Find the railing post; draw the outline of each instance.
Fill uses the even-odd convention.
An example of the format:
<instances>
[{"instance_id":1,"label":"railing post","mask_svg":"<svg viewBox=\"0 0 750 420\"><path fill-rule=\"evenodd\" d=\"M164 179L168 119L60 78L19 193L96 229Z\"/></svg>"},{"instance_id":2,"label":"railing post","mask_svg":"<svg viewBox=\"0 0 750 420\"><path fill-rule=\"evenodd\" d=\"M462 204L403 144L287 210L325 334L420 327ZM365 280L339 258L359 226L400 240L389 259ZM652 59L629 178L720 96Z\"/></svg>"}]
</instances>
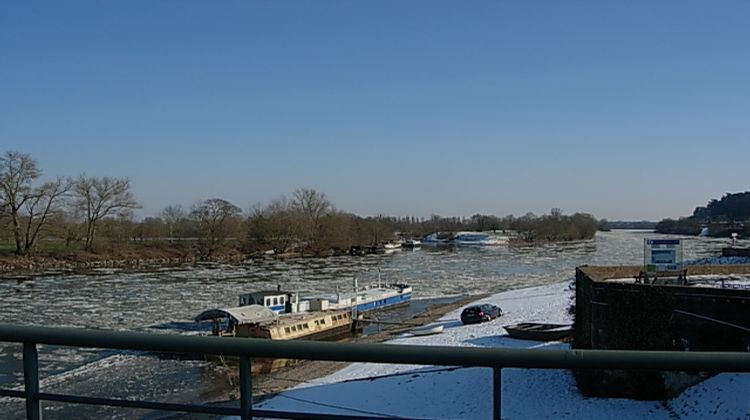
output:
<instances>
[{"instance_id":1,"label":"railing post","mask_svg":"<svg viewBox=\"0 0 750 420\"><path fill-rule=\"evenodd\" d=\"M501 420L502 416L502 368L498 367L493 367L493 420Z\"/></svg>"},{"instance_id":2,"label":"railing post","mask_svg":"<svg viewBox=\"0 0 750 420\"><path fill-rule=\"evenodd\" d=\"M240 356L240 390L241 412L241 420L250 420L252 417L252 388L251 365L250 358L247 356Z\"/></svg>"},{"instance_id":3,"label":"railing post","mask_svg":"<svg viewBox=\"0 0 750 420\"><path fill-rule=\"evenodd\" d=\"M38 357L37 349L35 343L29 343L27 342L23 344L23 355L24 377L25 390L26 414L28 420L41 420L42 416L40 402L38 398L39 390Z\"/></svg>"}]
</instances>

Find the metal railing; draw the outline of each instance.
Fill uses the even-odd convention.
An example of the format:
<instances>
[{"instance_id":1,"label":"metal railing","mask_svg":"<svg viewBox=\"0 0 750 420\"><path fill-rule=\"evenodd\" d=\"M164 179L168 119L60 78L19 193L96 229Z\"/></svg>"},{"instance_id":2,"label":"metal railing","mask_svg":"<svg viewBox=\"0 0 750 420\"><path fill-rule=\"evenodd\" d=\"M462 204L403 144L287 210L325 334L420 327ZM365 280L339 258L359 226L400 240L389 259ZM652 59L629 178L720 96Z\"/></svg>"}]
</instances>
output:
<instances>
[{"instance_id":1,"label":"metal railing","mask_svg":"<svg viewBox=\"0 0 750 420\"><path fill-rule=\"evenodd\" d=\"M637 369L724 372L750 372L750 353L586 350L558 350L491 348L342 343L303 341L279 341L245 338L241 339L206 336L187 336L65 328L55 328L0 324L0 341L23 343L24 391L0 389L0 396L12 397L25 399L27 419L41 419L41 401L48 401L182 412L240 416L243 420L258 417L290 419L370 419L384 417L338 415L254 409L252 403L251 357L266 357L291 359L473 367L484 367L493 369L493 419L500 419L502 408L501 388L503 368L575 369L580 368ZM39 386L39 374L37 348L38 344L179 353L194 353L235 356L239 357L240 407L223 407L89 397L41 392Z\"/></svg>"}]
</instances>

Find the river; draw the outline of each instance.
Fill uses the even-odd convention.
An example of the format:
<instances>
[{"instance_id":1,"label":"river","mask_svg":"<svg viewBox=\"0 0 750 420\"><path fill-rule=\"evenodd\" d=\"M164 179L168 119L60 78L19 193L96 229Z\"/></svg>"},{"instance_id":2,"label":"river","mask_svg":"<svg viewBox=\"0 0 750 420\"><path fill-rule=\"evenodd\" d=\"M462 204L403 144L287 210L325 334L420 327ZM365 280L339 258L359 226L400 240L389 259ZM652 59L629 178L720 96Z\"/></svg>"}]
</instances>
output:
<instances>
[{"instance_id":1,"label":"river","mask_svg":"<svg viewBox=\"0 0 750 420\"><path fill-rule=\"evenodd\" d=\"M408 283L414 287L414 300L429 302L450 296L482 294L553 283L573 279L575 266L643 264L643 238L662 236L644 231L598 232L594 240L532 247L457 248L450 249L423 247L414 251L402 250L382 255L281 260L255 260L239 265L198 265L138 272L104 270L82 274L50 274L22 277L0 277L0 322L48 326L63 326L196 335L199 330L191 318L207 308L236 306L238 294L254 290L281 288L307 294L351 290L355 274L361 285L377 282L378 272L384 281ZM134 352L40 346L40 369L42 391L117 398L134 398L182 403L204 401L216 394L216 389L228 386L222 365L198 360L184 360ZM154 417L153 413L102 407L87 407L45 403L45 418L96 417L123 418ZM22 352L19 344L0 343L0 387L22 389ZM684 259L692 259L717 255L729 240L690 237L684 243ZM16 400L0 399L0 411L4 418L24 418L23 404Z\"/></svg>"}]
</instances>

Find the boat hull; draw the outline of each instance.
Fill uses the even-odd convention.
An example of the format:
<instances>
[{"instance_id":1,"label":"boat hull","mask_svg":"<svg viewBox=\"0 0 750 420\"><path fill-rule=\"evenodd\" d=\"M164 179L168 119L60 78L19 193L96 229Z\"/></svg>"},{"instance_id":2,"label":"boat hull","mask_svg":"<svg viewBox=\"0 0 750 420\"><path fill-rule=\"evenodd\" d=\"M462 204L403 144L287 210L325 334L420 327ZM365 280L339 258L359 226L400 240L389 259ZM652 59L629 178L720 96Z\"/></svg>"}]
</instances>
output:
<instances>
[{"instance_id":1,"label":"boat hull","mask_svg":"<svg viewBox=\"0 0 750 420\"><path fill-rule=\"evenodd\" d=\"M408 303L412 297L411 293L410 293L387 297L383 299L376 300L358 304L355 308L359 311L366 311L382 309L394 306Z\"/></svg>"},{"instance_id":2,"label":"boat hull","mask_svg":"<svg viewBox=\"0 0 750 420\"><path fill-rule=\"evenodd\" d=\"M504 328L510 337L520 339L536 341L548 341L563 340L573 335L573 327L568 324L527 323L521 323L519 324L504 326Z\"/></svg>"}]
</instances>

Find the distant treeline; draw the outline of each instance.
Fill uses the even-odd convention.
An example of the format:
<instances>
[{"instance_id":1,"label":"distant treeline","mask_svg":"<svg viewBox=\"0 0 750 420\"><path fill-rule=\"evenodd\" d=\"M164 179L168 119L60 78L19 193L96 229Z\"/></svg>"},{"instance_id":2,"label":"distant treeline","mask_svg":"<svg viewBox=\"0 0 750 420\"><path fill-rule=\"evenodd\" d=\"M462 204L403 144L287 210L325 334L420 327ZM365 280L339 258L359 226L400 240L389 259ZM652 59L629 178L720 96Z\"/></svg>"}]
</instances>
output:
<instances>
[{"instance_id":1,"label":"distant treeline","mask_svg":"<svg viewBox=\"0 0 750 420\"><path fill-rule=\"evenodd\" d=\"M653 229L657 226L657 222L649 221L609 221L603 220L599 222L601 226L607 229L623 229L644 230L648 230Z\"/></svg>"},{"instance_id":2,"label":"distant treeline","mask_svg":"<svg viewBox=\"0 0 750 420\"><path fill-rule=\"evenodd\" d=\"M304 188L296 190L291 197L283 196L264 204L260 203L245 211L225 199L213 198L202 200L188 207L172 205L166 207L157 216L134 220L133 211L140 207L133 194L128 178L96 177L83 174L76 178L58 177L55 181L37 184L41 171L31 155L7 151L0 159L0 243L3 250L21 255L40 253L51 255L82 251L104 253L125 249L177 249L204 257L223 252L238 252L247 253L273 251L277 253L297 252L302 254L321 255L344 251L354 245L373 245L402 237L418 238L433 232L502 230L514 232L517 240L527 242L571 241L592 238L597 228L597 220L588 214L563 215L559 209L553 209L549 215L537 216L529 213L521 217L476 214L470 217L442 217L435 214L428 218L379 216L362 217L337 209L322 192Z\"/></svg>"},{"instance_id":3,"label":"distant treeline","mask_svg":"<svg viewBox=\"0 0 750 420\"><path fill-rule=\"evenodd\" d=\"M676 219L665 219L659 222L655 228L658 233L674 234L699 235L706 227L708 235L718 237L728 237L732 232L744 237L750 236L750 192L728 193L718 200L712 198L706 206L695 207L692 216Z\"/></svg>"}]
</instances>

